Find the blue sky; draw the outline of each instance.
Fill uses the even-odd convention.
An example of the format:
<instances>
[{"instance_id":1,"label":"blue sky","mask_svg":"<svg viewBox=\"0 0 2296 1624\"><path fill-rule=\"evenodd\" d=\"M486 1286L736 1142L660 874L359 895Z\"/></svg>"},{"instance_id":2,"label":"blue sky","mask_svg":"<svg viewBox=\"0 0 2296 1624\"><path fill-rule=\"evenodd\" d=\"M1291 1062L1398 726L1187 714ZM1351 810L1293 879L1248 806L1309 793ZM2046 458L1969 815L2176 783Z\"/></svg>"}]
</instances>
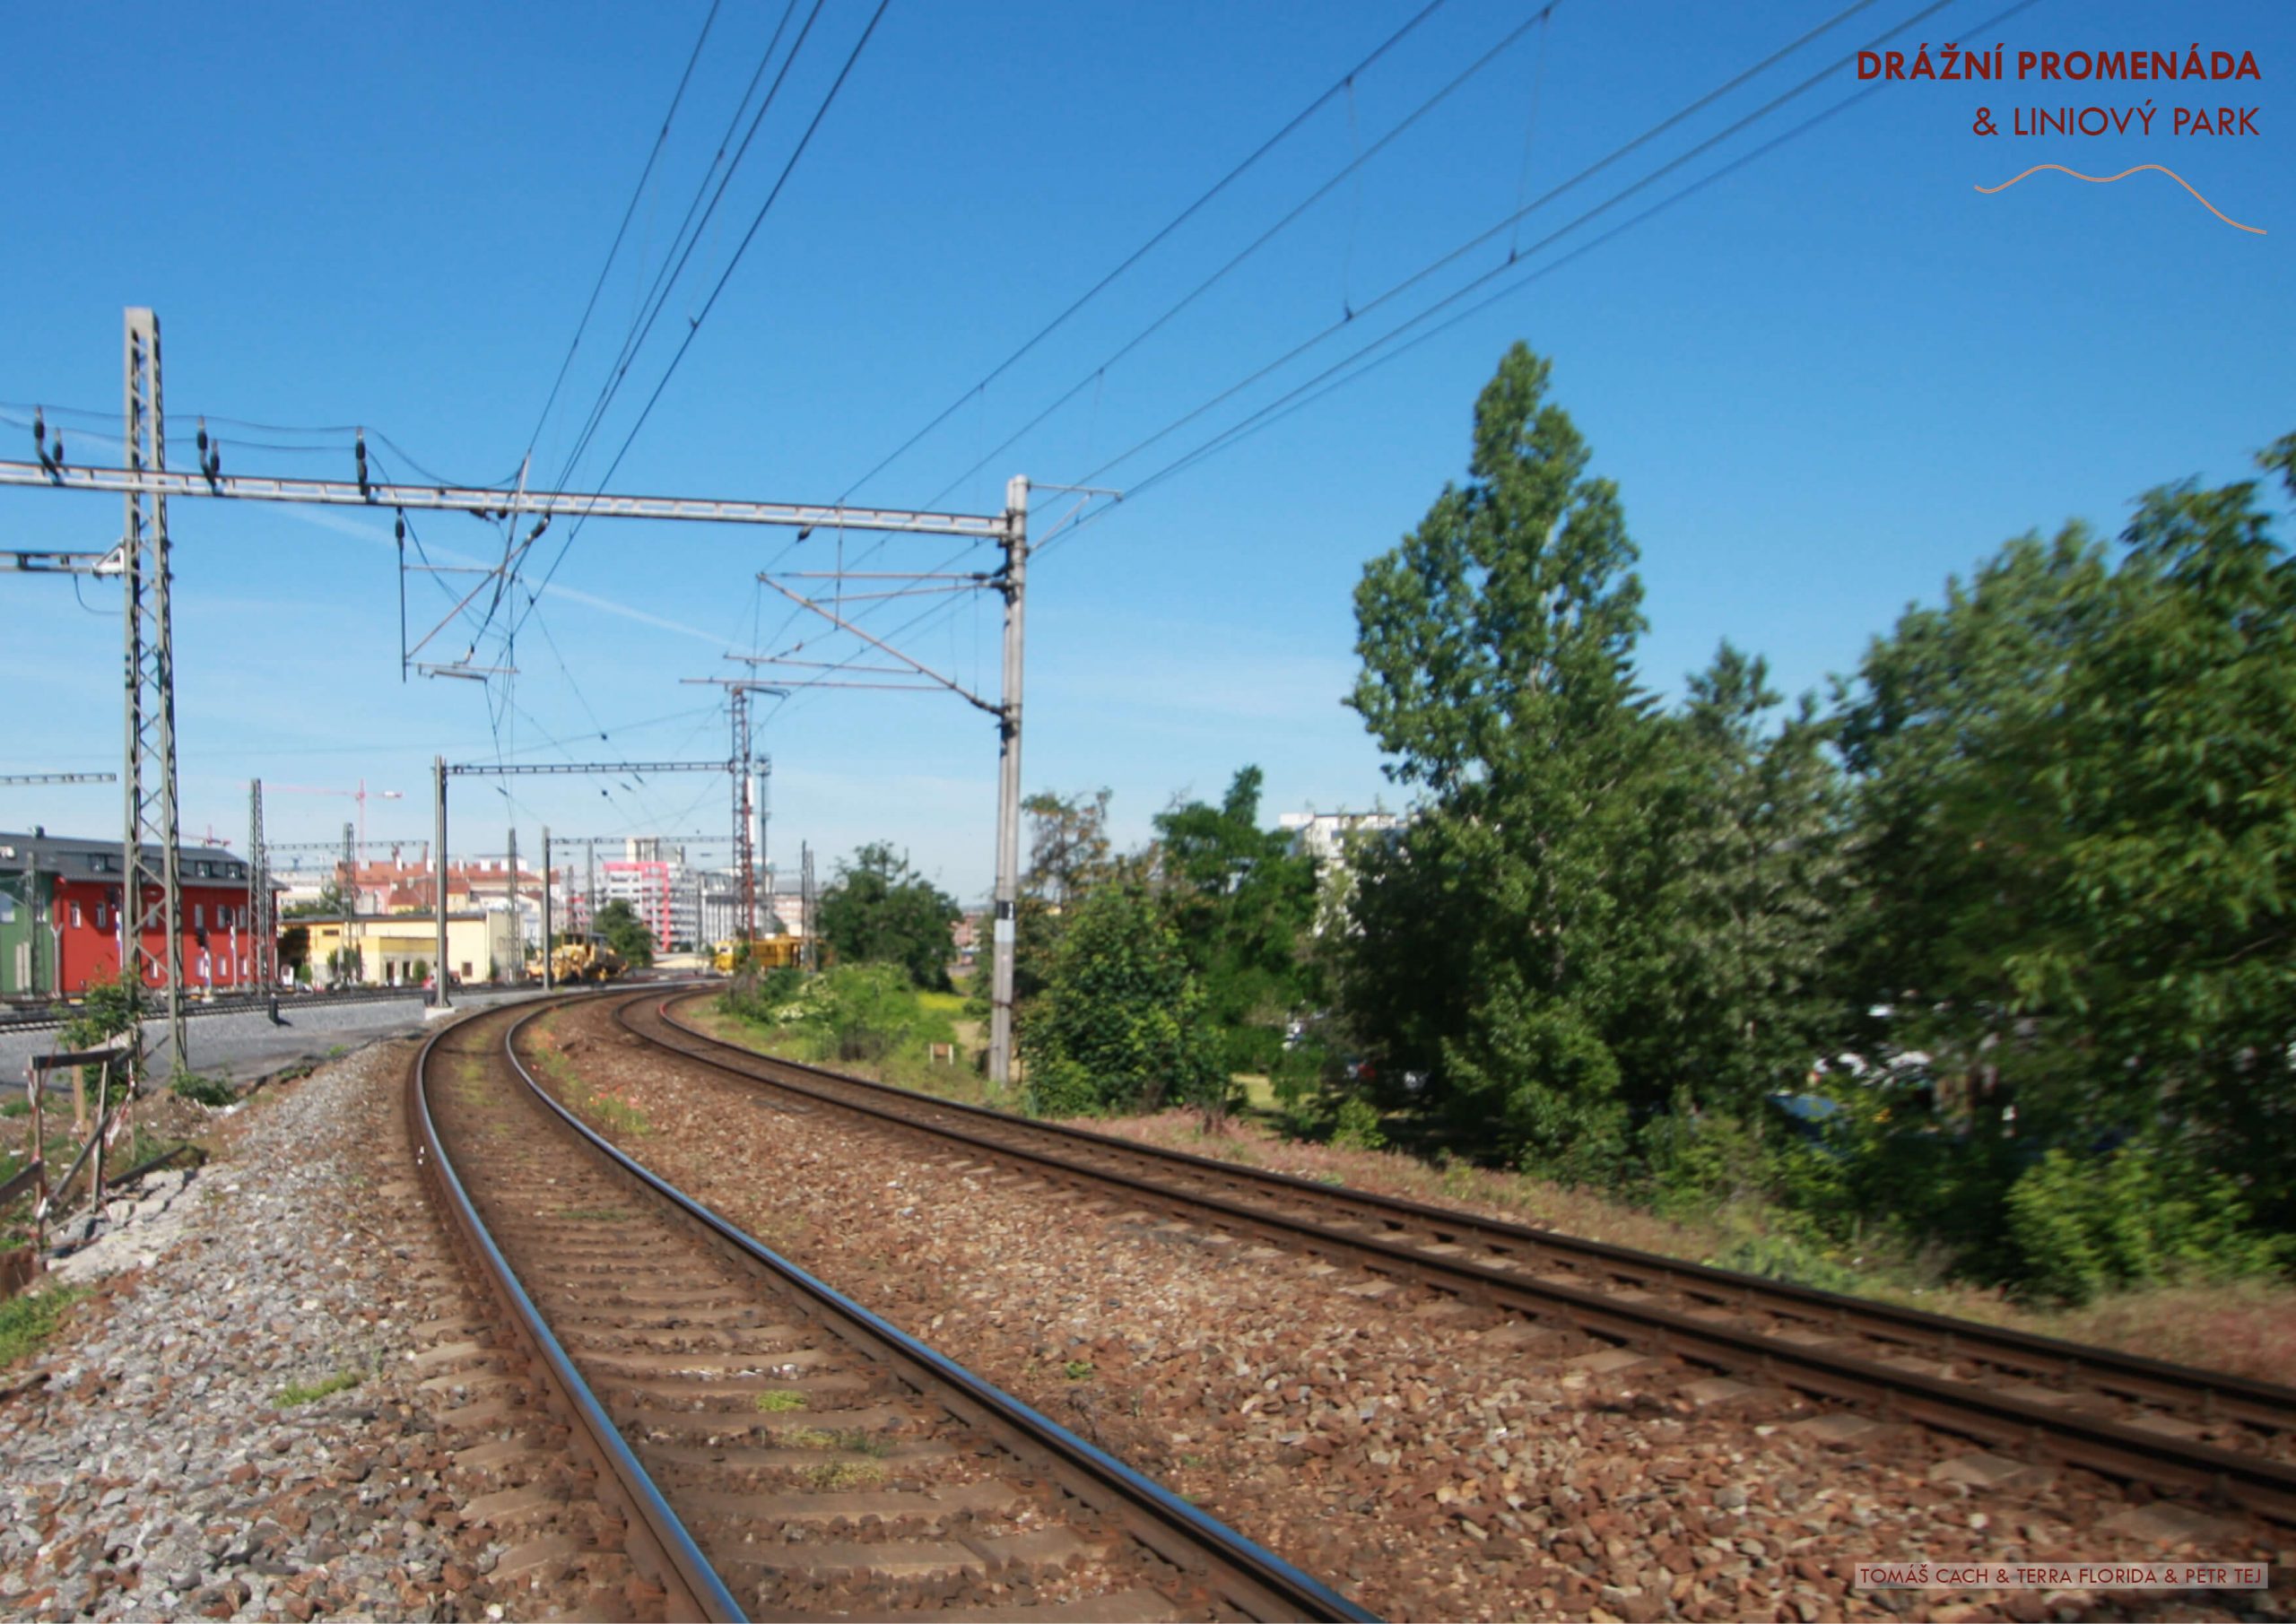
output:
<instances>
[{"instance_id":1,"label":"blue sky","mask_svg":"<svg viewBox=\"0 0 2296 1624\"><path fill-rule=\"evenodd\" d=\"M1342 327L1289 367L1096 478L1126 487L1476 276L1519 290L1048 547L1031 576L1025 777L1030 787L1109 787L1127 840L1175 791L1213 796L1246 761L1267 771L1266 811L1365 805L1389 789L1351 711L1352 583L1463 470L1473 397L1516 338L1553 358L1555 390L1622 491L1647 587L1646 678L1671 694L1725 636L1767 655L1789 690L1851 668L1868 638L2011 535L2079 516L2109 533L2153 482L2243 477L2252 451L2294 428L2296 183L2276 88L2296 64L2296 7L2040 0L1983 36L1963 34L2003 7L1953 0L1890 42L2253 50L2264 76L2230 85L1891 84L1544 276L1541 267L1861 89L1847 69L1545 248L1548 235L1924 8L1879 0L1405 294L1380 293L1840 11L1825 1L1567 0L1203 297L1111 367L1104 360L1537 10L1519 0L1448 0L1220 196L991 385L989 370L1418 12L1423 4L892 4L612 482L618 490L831 501L954 401L947 423L856 490L855 501L993 510L1008 473L1073 482L1318 333ZM21 404L47 404L74 461L115 461L121 307L160 310L175 462L188 464L191 413L299 428L293 434L218 426L230 471L349 474L349 424L367 424L456 481L500 478L535 442L535 482L552 481L783 9L727 1L718 13L556 407L535 423L702 23L704 4L321 8L44 7L17 15L0 134L17 200L0 269L0 446L29 455ZM386 514L184 501L173 505L184 827L243 835L246 780L407 792L368 809L373 836L425 837L430 757L539 760L722 756L723 713L681 678L719 674L783 619L757 569L833 563L833 535L595 522L581 532L518 638L513 685L399 679L398 582ZM820 690L759 708L775 767L773 855L888 839L968 899L989 882L996 754L988 720L952 699ZM0 771L116 769L119 626L109 586L0 578ZM874 8L830 0L573 484L594 489ZM507 816L521 836L724 829L722 778L458 786L455 847L499 850ZM0 491L1 547L100 547L118 534L114 500ZM1975 108L2140 103L2164 109L2151 137L1977 137ZM966 599L909 635L918 657L994 689L996 607ZM112 831L113 792L0 790L0 825ZM2163 162L2261 237L2231 230L2158 173L2098 187L2045 172L1993 196L1974 192L2041 161L2100 173ZM2257 136L2172 138L2164 110L2181 102L2259 106ZM268 809L275 839L336 834L350 802L281 793ZM446 514L416 520L434 557L498 557L495 526ZM938 567L951 550L902 538L870 562ZM999 442L1076 385L1074 399L1007 451Z\"/></svg>"}]
</instances>

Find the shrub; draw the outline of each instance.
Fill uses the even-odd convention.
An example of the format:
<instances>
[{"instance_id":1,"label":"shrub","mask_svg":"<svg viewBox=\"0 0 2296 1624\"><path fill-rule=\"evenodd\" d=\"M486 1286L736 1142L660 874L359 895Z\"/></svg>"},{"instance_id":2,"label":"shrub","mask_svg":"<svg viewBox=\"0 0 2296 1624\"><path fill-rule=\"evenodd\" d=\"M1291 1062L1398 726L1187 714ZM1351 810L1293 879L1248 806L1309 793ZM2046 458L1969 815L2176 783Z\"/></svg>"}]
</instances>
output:
<instances>
[{"instance_id":1,"label":"shrub","mask_svg":"<svg viewBox=\"0 0 2296 1624\"><path fill-rule=\"evenodd\" d=\"M1066 1095L1081 1074L1098 1108L1152 1112L1170 1102L1196 1105L1215 1120L1225 1112L1231 1086L1218 1031L1211 1023L1203 986L1191 973L1177 933L1144 887L1111 883L1091 891L1070 916L1052 959L1047 986L1029 1009L1023 1029L1023 1052L1038 1081Z\"/></svg>"},{"instance_id":2,"label":"shrub","mask_svg":"<svg viewBox=\"0 0 2296 1624\"><path fill-rule=\"evenodd\" d=\"M1104 1105L1087 1071L1080 1063L1065 1057L1052 1056L1031 1060L1026 1068L1025 1106L1029 1114L1041 1118L1099 1115Z\"/></svg>"},{"instance_id":3,"label":"shrub","mask_svg":"<svg viewBox=\"0 0 2296 1624\"><path fill-rule=\"evenodd\" d=\"M2203 1168L2181 1150L2136 1143L2099 1158L2081 1159L2054 1149L2016 1179L2005 1202L2007 1235L2016 1264L2016 1284L2034 1298L2072 1304L2084 1303L2108 1289L2186 1278L2221 1281L2272 1272L2288 1262L2286 1240L2256 1232L2240 1187L2222 1175Z\"/></svg>"},{"instance_id":4,"label":"shrub","mask_svg":"<svg viewBox=\"0 0 2296 1624\"><path fill-rule=\"evenodd\" d=\"M1856 1292L1861 1284L1857 1272L1803 1242L1787 1235L1756 1235L1738 1240L1708 1261L1710 1265L1819 1290L1845 1293Z\"/></svg>"},{"instance_id":5,"label":"shrub","mask_svg":"<svg viewBox=\"0 0 2296 1624\"><path fill-rule=\"evenodd\" d=\"M1351 1096L1340 1102L1331 1142L1335 1147L1368 1151L1384 1149L1388 1142L1382 1129L1380 1113L1371 1102L1360 1097Z\"/></svg>"},{"instance_id":6,"label":"shrub","mask_svg":"<svg viewBox=\"0 0 2296 1624\"><path fill-rule=\"evenodd\" d=\"M1268 1027L1248 1025L1228 1028L1223 1034L1223 1063L1227 1072L1261 1074L1274 1077L1286 1055L1281 1031Z\"/></svg>"},{"instance_id":7,"label":"shrub","mask_svg":"<svg viewBox=\"0 0 2296 1624\"><path fill-rule=\"evenodd\" d=\"M900 1050L933 1042L953 1043L954 1029L947 1014L926 1006L900 965L868 962L839 966L811 978L787 968L761 977L744 977L721 997L721 1006L733 1014L786 1031L797 1040L808 1058L821 1062L882 1062Z\"/></svg>"},{"instance_id":8,"label":"shrub","mask_svg":"<svg viewBox=\"0 0 2296 1624\"><path fill-rule=\"evenodd\" d=\"M204 1107L219 1107L235 1103L239 1097L237 1091L228 1080L189 1073L177 1074L171 1083L171 1090L178 1097Z\"/></svg>"}]
</instances>

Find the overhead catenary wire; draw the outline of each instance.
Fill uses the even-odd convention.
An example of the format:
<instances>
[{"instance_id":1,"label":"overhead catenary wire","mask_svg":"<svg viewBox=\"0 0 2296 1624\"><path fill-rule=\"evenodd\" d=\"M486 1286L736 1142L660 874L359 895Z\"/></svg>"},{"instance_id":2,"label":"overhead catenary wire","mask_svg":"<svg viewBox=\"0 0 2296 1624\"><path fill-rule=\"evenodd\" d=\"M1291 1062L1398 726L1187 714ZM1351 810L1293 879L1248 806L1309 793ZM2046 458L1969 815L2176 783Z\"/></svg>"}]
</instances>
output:
<instances>
[{"instance_id":1,"label":"overhead catenary wire","mask_svg":"<svg viewBox=\"0 0 2296 1624\"><path fill-rule=\"evenodd\" d=\"M980 457L924 505L930 508L1003 455L1125 359L1249 260L1425 117L1499 59L1554 9L1550 4L1518 25L1370 145L1355 154L1266 229L1083 375L1014 432ZM1339 325L1344 326L1362 312L1346 308ZM1874 0L1857 0L1857 5L1872 4Z\"/></svg>"},{"instance_id":2,"label":"overhead catenary wire","mask_svg":"<svg viewBox=\"0 0 2296 1624\"><path fill-rule=\"evenodd\" d=\"M818 1L728 163L726 149L775 56L797 0L788 0L709 163L697 186L658 273L639 300L598 394L563 465L558 483L564 489L597 430L613 398L693 253L787 75L821 8ZM723 178L717 178L719 164L726 163ZM710 190L712 178L718 178L716 192Z\"/></svg>"},{"instance_id":3,"label":"overhead catenary wire","mask_svg":"<svg viewBox=\"0 0 2296 1624\"><path fill-rule=\"evenodd\" d=\"M667 302L758 130L767 117L822 10L826 0L816 0L751 123L709 203L681 251L674 247L649 292L650 308L643 309L642 321L635 320L556 483L561 488L570 488L573 472L604 420L604 416ZM597 491L603 492L692 341L708 312L707 304L700 314L690 319L685 338L608 468L598 481ZM500 607L509 581L547 526L536 525L521 544L513 541L506 545L496 591L484 613L488 624ZM789 18L795 13L796 0L790 0L735 114L733 123L738 125L742 112L772 58ZM589 515L587 509L576 517L543 579L546 588ZM801 154L860 50L857 46L799 143L796 153ZM709 299L713 305L773 199L770 196ZM513 624L509 635L516 636L517 622L531 612L540 589L529 592L526 609L512 609ZM722 142L718 157L715 158L696 195L697 204L724 155ZM860 40L865 45L883 11L883 3ZM780 178L784 183L795 163L794 155ZM689 204L687 221L693 221L693 204ZM778 195L780 182L776 183L774 196Z\"/></svg>"},{"instance_id":4,"label":"overhead catenary wire","mask_svg":"<svg viewBox=\"0 0 2296 1624\"><path fill-rule=\"evenodd\" d=\"M1274 373L1373 310L1384 307L1504 233L1517 222L1614 164L1871 4L1874 0L1854 0L1852 4L1585 167L1529 204L1518 209L1393 283L1349 317L1329 324L1074 481L1081 484L1093 484L1144 450ZM1585 212L1533 247L1534 253L1820 84L1857 56L1851 51ZM1868 49L1952 4L1954 0L1930 0L1928 4L1867 44ZM1514 261L1511 256L1448 295L1431 308L1439 308L1506 272Z\"/></svg>"},{"instance_id":5,"label":"overhead catenary wire","mask_svg":"<svg viewBox=\"0 0 2296 1624\"><path fill-rule=\"evenodd\" d=\"M723 0L712 0L699 33L609 248L520 461L523 465L531 458L575 358L639 204L664 151L677 114L719 11Z\"/></svg>"},{"instance_id":6,"label":"overhead catenary wire","mask_svg":"<svg viewBox=\"0 0 2296 1624\"><path fill-rule=\"evenodd\" d=\"M609 482L672 380L813 139L888 8L891 0L880 0L868 22L848 56L701 308L690 321L686 334L600 481L600 491ZM536 592L548 586L588 516L587 511L577 516ZM529 611L535 598L529 596Z\"/></svg>"},{"instance_id":7,"label":"overhead catenary wire","mask_svg":"<svg viewBox=\"0 0 2296 1624\"><path fill-rule=\"evenodd\" d=\"M1432 0L1312 100L1206 190L1101 277L1074 301L894 450L853 482L838 500L844 502L950 418L970 399L1019 361L1306 123L1318 110L1423 23L1447 1Z\"/></svg>"},{"instance_id":8,"label":"overhead catenary wire","mask_svg":"<svg viewBox=\"0 0 2296 1624\"><path fill-rule=\"evenodd\" d=\"M697 224L693 215L725 156L725 147L764 73L773 61L779 41L796 8L796 0L789 0L737 106L710 165L700 183L659 274L640 306L568 456L556 483L560 489L570 488L573 473L603 423L608 410L667 301L750 145L772 107L779 91L822 8L823 0L817 1L751 124ZM491 625L517 569L547 527L547 521L535 525L521 543L513 532L506 532L501 563L498 567L495 588L480 619L480 635ZM577 518L550 569L552 577L573 536L578 534L587 512ZM537 593L529 593L526 611L512 610L514 623L507 636L515 638L517 621L531 612ZM601 493L613 474L612 467L597 484ZM521 460L521 478L528 465L533 442L529 442L529 458ZM689 323L689 342L699 322ZM614 466L622 460L618 453Z\"/></svg>"},{"instance_id":9,"label":"overhead catenary wire","mask_svg":"<svg viewBox=\"0 0 2296 1624\"><path fill-rule=\"evenodd\" d=\"M497 490L514 483L517 470L493 481L453 480L423 465L387 432L372 424L300 425L271 423L186 409L165 413L165 422L180 439L185 427L203 421L209 425L266 433L340 438L363 434L387 447L409 465L436 483L465 490ZM0 421L28 429L30 421L4 414L41 411L50 417L63 417L107 425L109 430L80 429L74 432L112 445L124 444L117 430L118 411L43 403L0 402ZM346 456L349 448L341 443L301 446L275 442L238 441L246 447L298 454Z\"/></svg>"},{"instance_id":10,"label":"overhead catenary wire","mask_svg":"<svg viewBox=\"0 0 2296 1624\"><path fill-rule=\"evenodd\" d=\"M1491 240L1519 221L1676 126L1870 6L1875 0L1854 0L1848 4L1674 112L1611 151L1530 203L1518 207L1497 223L1396 282L1361 307L1346 313L1281 355L1168 423L1151 435L1071 482L1090 485L1150 447L1278 370L1376 309L1385 307L1411 289ZM1682 162L1760 118L1839 69L1855 55L1832 62L1818 74L1683 155L1669 162L1635 186L1600 204L1580 219L1589 218L1680 166ZM1518 38L1521 30L1544 20L1550 8L1534 15L1441 93L1446 94ZM1886 39L1953 1L1934 0L1929 5L1884 32L1876 39ZM947 490L972 476L988 459L1008 448L1021 437L1017 434L958 477ZM1507 269L1516 256L1511 251L1509 260L1445 300L1448 303ZM1072 529L1083 522L1081 507L1069 521ZM1344 171L1319 189L1318 196L1345 175ZM1092 511L1101 514L1113 509L1105 507ZM1159 476L1169 476L1167 470L1159 470ZM1574 229L1578 221L1563 230Z\"/></svg>"},{"instance_id":11,"label":"overhead catenary wire","mask_svg":"<svg viewBox=\"0 0 2296 1624\"><path fill-rule=\"evenodd\" d=\"M1692 181L1655 204L1554 259L1527 270L1521 276L1351 372L1346 369L1515 265L1515 259L1474 280L1317 375L1126 487L1127 501L1375 370L1462 323L1785 145L1874 94L1879 87L1869 85ZM1839 61L1635 185L1583 213L1527 250L1533 255L1694 156L1810 89L1839 68ZM1112 504L1100 506L1039 542L1039 556L1118 509ZM1987 31L2035 4L2035 0L2018 0L1967 31ZM1876 39L1875 45L1926 18L1953 0L1937 0Z\"/></svg>"}]
</instances>

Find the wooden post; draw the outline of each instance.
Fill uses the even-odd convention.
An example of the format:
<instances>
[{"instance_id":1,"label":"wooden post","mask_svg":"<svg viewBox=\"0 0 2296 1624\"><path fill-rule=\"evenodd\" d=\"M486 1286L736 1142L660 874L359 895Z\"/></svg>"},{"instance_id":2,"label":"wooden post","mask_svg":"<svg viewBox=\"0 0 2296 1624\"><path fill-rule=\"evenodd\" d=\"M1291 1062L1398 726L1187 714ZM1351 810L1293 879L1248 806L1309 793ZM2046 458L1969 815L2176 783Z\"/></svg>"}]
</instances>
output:
<instances>
[{"instance_id":1,"label":"wooden post","mask_svg":"<svg viewBox=\"0 0 2296 1624\"><path fill-rule=\"evenodd\" d=\"M90 1189L91 1213L91 1224L100 1223L103 1216L103 1181L106 1159L106 1139L109 1118L109 1062L99 1066L98 1094ZM75 1067L75 1076L81 1074Z\"/></svg>"},{"instance_id":2,"label":"wooden post","mask_svg":"<svg viewBox=\"0 0 2296 1624\"><path fill-rule=\"evenodd\" d=\"M29 1065L27 1074L31 1103L30 1121L32 1136L30 1152L34 1165L39 1168L34 1196L34 1268L39 1268L38 1259L45 1253L45 1220L49 1201L45 1166L44 1106L47 1079L46 1073L36 1065Z\"/></svg>"}]
</instances>

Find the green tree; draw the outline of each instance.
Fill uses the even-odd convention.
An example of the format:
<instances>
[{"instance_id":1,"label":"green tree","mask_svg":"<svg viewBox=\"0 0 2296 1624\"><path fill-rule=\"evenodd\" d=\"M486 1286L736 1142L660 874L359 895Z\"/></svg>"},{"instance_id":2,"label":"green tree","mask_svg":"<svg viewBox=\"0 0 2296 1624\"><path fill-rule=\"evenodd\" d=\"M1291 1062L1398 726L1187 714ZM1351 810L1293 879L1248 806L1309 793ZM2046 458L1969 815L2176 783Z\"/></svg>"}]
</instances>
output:
<instances>
[{"instance_id":1,"label":"green tree","mask_svg":"<svg viewBox=\"0 0 2296 1624\"><path fill-rule=\"evenodd\" d=\"M346 894L339 876L326 881L317 898L289 904L283 909L282 916L287 918L307 917L338 918L345 916L353 911L346 899Z\"/></svg>"},{"instance_id":2,"label":"green tree","mask_svg":"<svg viewBox=\"0 0 2296 1624\"><path fill-rule=\"evenodd\" d=\"M1013 994L1016 1009L1025 1009L1042 991L1070 908L1118 870L1106 825L1111 792L1104 788L1065 795L1046 789L1024 799L1022 809L1027 822L1028 857L1017 886ZM989 1017L994 963L993 951L983 950L978 956L969 994L968 1012L984 1021Z\"/></svg>"},{"instance_id":3,"label":"green tree","mask_svg":"<svg viewBox=\"0 0 2296 1624\"><path fill-rule=\"evenodd\" d=\"M1677 1096L1735 1115L1759 1132L1766 1094L1800 1087L1811 1064L1841 1027L1839 989L1833 965L1850 908L1842 779L1828 748L1831 731L1811 695L1774 727L1768 720L1781 697L1769 687L1767 662L1724 642L1708 670L1692 676L1676 739L1688 786L1672 860L1674 879L1662 916L1672 960L1662 1005L1673 1021Z\"/></svg>"},{"instance_id":4,"label":"green tree","mask_svg":"<svg viewBox=\"0 0 2296 1624\"><path fill-rule=\"evenodd\" d=\"M1578 1177L1614 1173L1628 1148L1637 1046L1652 1046L1643 1003L1663 975L1663 952L1644 923L1661 881L1670 786L1663 771L1664 733L1631 669L1642 595L1616 487L1587 473L1590 455L1566 413L1545 401L1548 364L1518 343L1477 402L1468 484L1446 488L1417 530L1367 566L1355 595L1361 673L1351 700L1390 758L1389 776L1426 795L1403 838L1367 864L1357 901L1365 929L1348 956L1350 990L1363 1032L1389 1065L1429 1073L1427 1094L1502 1151Z\"/></svg>"},{"instance_id":5,"label":"green tree","mask_svg":"<svg viewBox=\"0 0 2296 1624\"><path fill-rule=\"evenodd\" d=\"M859 847L851 862L840 864L835 880L821 899L817 909L821 935L842 960L851 963L881 962L900 966L916 986L944 991L949 987L947 967L953 951L951 927L961 913L955 902L918 874L886 843L870 843Z\"/></svg>"},{"instance_id":6,"label":"green tree","mask_svg":"<svg viewBox=\"0 0 2296 1624\"><path fill-rule=\"evenodd\" d=\"M1022 809L1029 822L1029 856L1021 888L1054 910L1081 900L1084 894L1109 875L1113 863L1106 821L1112 792L1105 788L1065 796L1044 790L1026 798Z\"/></svg>"},{"instance_id":7,"label":"green tree","mask_svg":"<svg viewBox=\"0 0 2296 1624\"><path fill-rule=\"evenodd\" d=\"M1211 1020L1230 1037L1231 1069L1265 1071L1272 1063L1286 1016L1312 996L1305 944L1315 916L1316 878L1312 858L1293 851L1290 836L1259 828L1259 802L1264 776L1256 765L1238 771L1221 803L1179 803L1154 818L1166 912L1175 927L1190 968L1204 987ZM1235 1041L1254 1033L1262 1035L1256 1044Z\"/></svg>"},{"instance_id":8,"label":"green tree","mask_svg":"<svg viewBox=\"0 0 2296 1624\"><path fill-rule=\"evenodd\" d=\"M61 1028L58 1041L63 1050L85 1052L109 1046L115 1038L129 1030L135 1022L139 1004L148 1012L152 1005L148 993L140 994L124 977L91 978L77 1011ZM80 1068L83 1085L91 1090L99 1087L103 1068L98 1064Z\"/></svg>"},{"instance_id":9,"label":"green tree","mask_svg":"<svg viewBox=\"0 0 2296 1624\"><path fill-rule=\"evenodd\" d=\"M2081 1151L2116 1132L2239 1177L2257 1218L2283 1230L2296 1219L2296 789L2286 743L2296 733L2296 569L2252 481L2211 490L2179 484L2144 496L2117 560L2075 525L2047 546L2032 536L2009 544L1937 609L1912 609L1868 654L1842 722L1846 757L1859 777L1860 858L1874 902L1866 974L1897 1005L1905 1037L1935 1054L1947 1093L1981 1099L1972 1131ZM2296 491L2296 436L2262 459Z\"/></svg>"},{"instance_id":10,"label":"green tree","mask_svg":"<svg viewBox=\"0 0 2296 1624\"><path fill-rule=\"evenodd\" d=\"M310 950L309 927L299 925L283 929L279 935L278 957L281 964L300 973L308 966Z\"/></svg>"},{"instance_id":11,"label":"green tree","mask_svg":"<svg viewBox=\"0 0 2296 1624\"><path fill-rule=\"evenodd\" d=\"M1128 880L1099 886L1079 902L1053 956L1048 985L1029 1012L1023 1030L1030 1108L1040 1115L1157 1109L1169 1103L1187 1102L1215 1115L1225 1107L1229 1081L1201 986L1190 973L1177 933L1144 885Z\"/></svg>"},{"instance_id":12,"label":"green tree","mask_svg":"<svg viewBox=\"0 0 2296 1624\"><path fill-rule=\"evenodd\" d=\"M656 947L653 934L626 899L617 899L607 901L598 909L591 928L605 945L633 968L652 964Z\"/></svg>"}]
</instances>

